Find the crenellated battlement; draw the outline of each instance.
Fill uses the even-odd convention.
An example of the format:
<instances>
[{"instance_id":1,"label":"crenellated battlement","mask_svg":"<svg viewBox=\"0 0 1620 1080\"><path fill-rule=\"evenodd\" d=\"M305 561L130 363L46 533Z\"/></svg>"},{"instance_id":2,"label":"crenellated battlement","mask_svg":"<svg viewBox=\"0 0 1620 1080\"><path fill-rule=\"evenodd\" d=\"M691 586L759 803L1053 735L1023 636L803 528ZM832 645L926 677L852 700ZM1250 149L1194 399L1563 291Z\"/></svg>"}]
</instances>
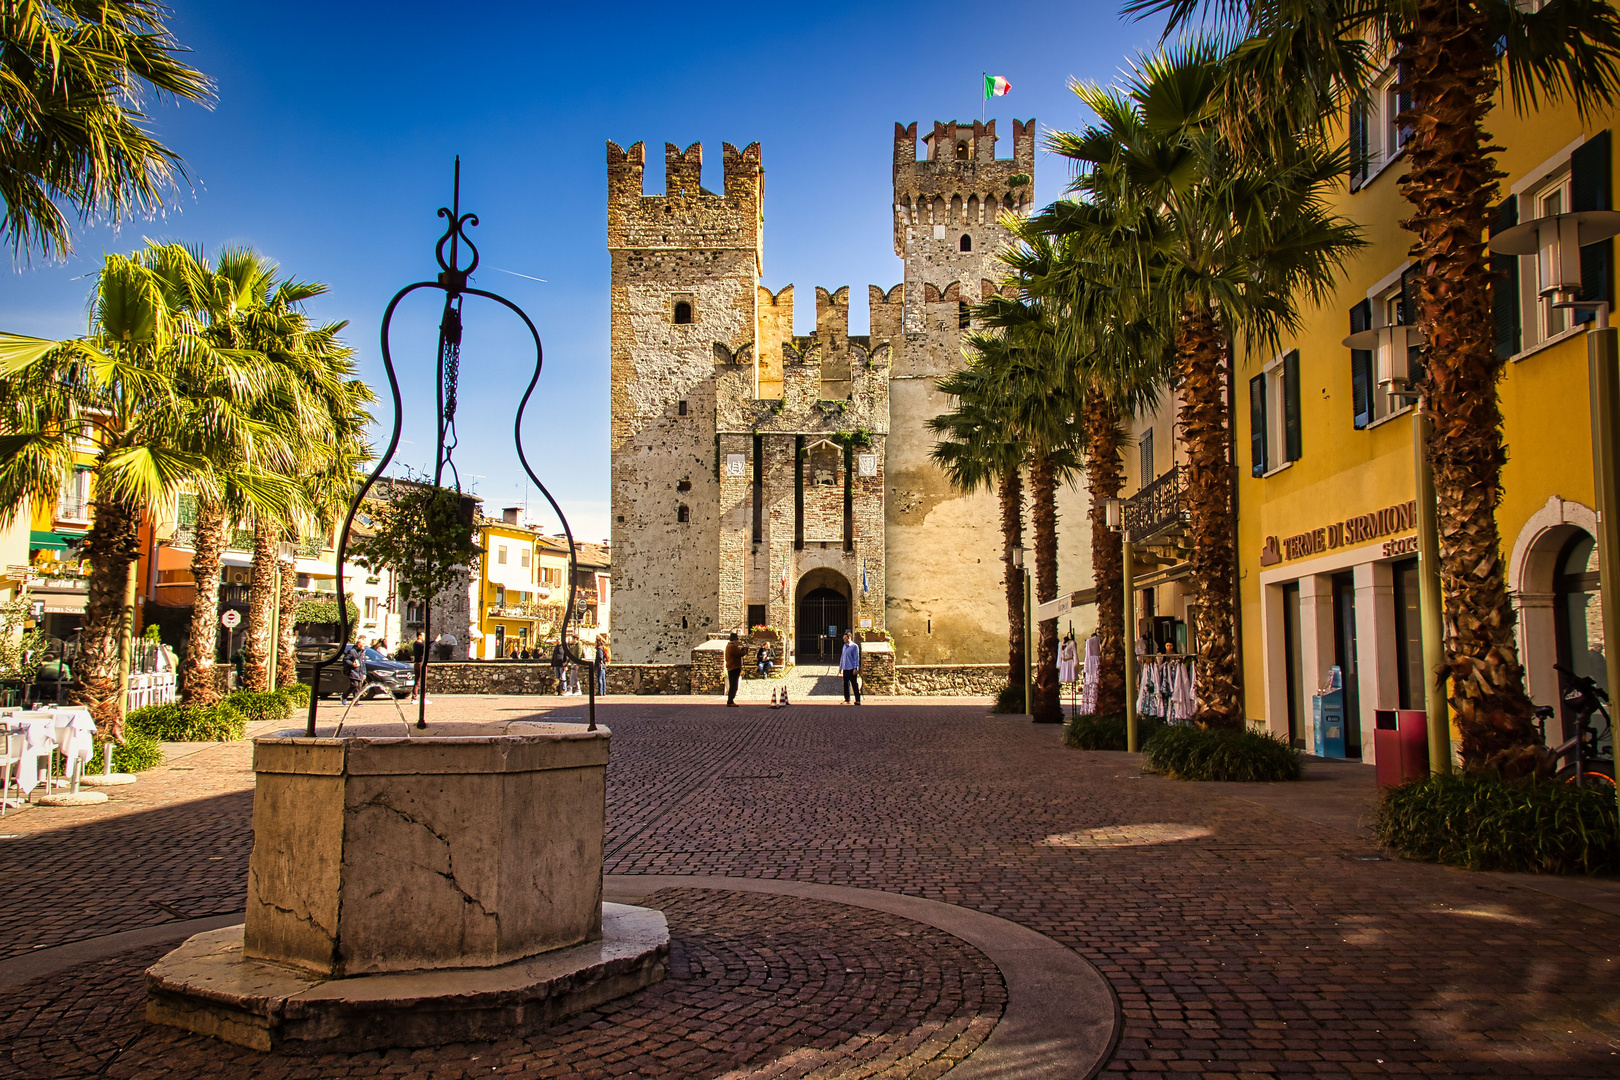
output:
<instances>
[{"instance_id":1,"label":"crenellated battlement","mask_svg":"<svg viewBox=\"0 0 1620 1080\"><path fill-rule=\"evenodd\" d=\"M611 140L605 145L608 171L608 228L610 249L754 249L757 263L762 260L761 208L763 176L759 143L752 143L740 150L728 143L723 144L723 191L717 194L702 187L703 145L695 142L683 149L672 143L665 143L665 192L660 195L645 194L645 145L638 141L625 150Z\"/></svg>"},{"instance_id":2,"label":"crenellated battlement","mask_svg":"<svg viewBox=\"0 0 1620 1080\"><path fill-rule=\"evenodd\" d=\"M938 121L922 140L924 158L918 159L917 124L894 126L895 252L905 258L905 228L995 226L1002 213L1029 214L1033 207L1033 187L1035 119L1026 121L1014 120L1013 157L995 157L996 121L964 123Z\"/></svg>"}]
</instances>

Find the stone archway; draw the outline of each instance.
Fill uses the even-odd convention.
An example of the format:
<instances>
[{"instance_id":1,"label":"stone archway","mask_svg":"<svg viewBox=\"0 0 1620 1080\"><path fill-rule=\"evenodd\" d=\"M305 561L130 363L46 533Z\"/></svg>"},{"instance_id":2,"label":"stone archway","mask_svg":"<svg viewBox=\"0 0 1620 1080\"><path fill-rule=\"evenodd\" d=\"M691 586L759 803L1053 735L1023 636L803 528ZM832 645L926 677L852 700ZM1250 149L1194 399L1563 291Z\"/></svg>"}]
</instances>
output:
<instances>
[{"instance_id":1,"label":"stone archway","mask_svg":"<svg viewBox=\"0 0 1620 1080\"><path fill-rule=\"evenodd\" d=\"M1560 682L1554 666L1558 661L1559 640L1556 581L1560 560L1570 542L1583 534L1596 535L1596 512L1583 504L1554 496L1526 521L1514 543L1509 560L1509 580L1517 610L1518 642L1529 696L1539 705L1560 705Z\"/></svg>"},{"instance_id":2,"label":"stone archway","mask_svg":"<svg viewBox=\"0 0 1620 1080\"><path fill-rule=\"evenodd\" d=\"M827 660L837 655L840 635L850 627L853 590L847 578L838 571L823 566L807 571L798 581L795 592L795 631L794 650L799 662Z\"/></svg>"}]
</instances>

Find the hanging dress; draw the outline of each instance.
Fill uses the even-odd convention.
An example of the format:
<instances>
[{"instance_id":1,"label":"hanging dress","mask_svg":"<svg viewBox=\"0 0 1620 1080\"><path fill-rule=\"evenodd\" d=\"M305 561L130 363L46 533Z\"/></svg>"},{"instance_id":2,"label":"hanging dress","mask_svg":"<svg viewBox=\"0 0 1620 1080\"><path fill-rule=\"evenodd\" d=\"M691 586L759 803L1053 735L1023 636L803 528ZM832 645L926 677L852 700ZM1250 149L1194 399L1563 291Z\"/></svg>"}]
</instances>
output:
<instances>
[{"instance_id":1,"label":"hanging dress","mask_svg":"<svg viewBox=\"0 0 1620 1080\"><path fill-rule=\"evenodd\" d=\"M1100 638L1096 633L1087 639L1083 674L1084 682L1083 686L1080 711L1087 714L1095 713L1096 709L1100 671Z\"/></svg>"},{"instance_id":2,"label":"hanging dress","mask_svg":"<svg viewBox=\"0 0 1620 1080\"><path fill-rule=\"evenodd\" d=\"M1060 683L1071 683L1076 681L1078 665L1077 650L1073 640L1066 638L1060 645L1057 665Z\"/></svg>"}]
</instances>

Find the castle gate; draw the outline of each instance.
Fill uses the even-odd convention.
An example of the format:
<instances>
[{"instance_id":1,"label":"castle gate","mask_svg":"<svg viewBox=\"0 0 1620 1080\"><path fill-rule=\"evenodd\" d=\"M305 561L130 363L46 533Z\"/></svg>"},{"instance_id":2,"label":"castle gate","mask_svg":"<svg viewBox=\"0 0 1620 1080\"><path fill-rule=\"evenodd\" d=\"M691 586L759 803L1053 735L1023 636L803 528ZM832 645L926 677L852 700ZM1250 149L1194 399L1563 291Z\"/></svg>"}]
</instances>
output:
<instances>
[{"instance_id":1,"label":"castle gate","mask_svg":"<svg viewBox=\"0 0 1620 1080\"><path fill-rule=\"evenodd\" d=\"M795 649L797 661L802 662L836 658L841 648L841 635L850 629L850 607L851 587L842 574L823 566L807 572L800 580L797 587Z\"/></svg>"}]
</instances>

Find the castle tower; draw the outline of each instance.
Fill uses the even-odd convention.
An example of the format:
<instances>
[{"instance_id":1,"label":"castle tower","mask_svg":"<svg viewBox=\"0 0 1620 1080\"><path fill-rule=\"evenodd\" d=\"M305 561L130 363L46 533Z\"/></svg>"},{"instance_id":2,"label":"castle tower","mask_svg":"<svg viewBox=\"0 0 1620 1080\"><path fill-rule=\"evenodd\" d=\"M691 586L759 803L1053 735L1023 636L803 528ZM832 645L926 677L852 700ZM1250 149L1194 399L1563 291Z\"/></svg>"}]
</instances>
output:
<instances>
[{"instance_id":1,"label":"castle tower","mask_svg":"<svg viewBox=\"0 0 1620 1080\"><path fill-rule=\"evenodd\" d=\"M936 389L936 379L962 366L962 337L968 329L968 310L996 287L1007 270L996 257L1014 241L1000 221L1003 214L1028 215L1033 208L1034 120L1014 121L1012 158L996 158L996 122L936 122L918 147L917 124L895 126L894 150L894 250L905 262L898 314L892 296L872 289L872 333L898 325L902 346L897 349L890 392L891 437L887 457L886 521L889 625L900 664L988 662L1005 650L1006 609L1002 589L997 503L993 491L964 496L952 489L929 455L937 438L926 427L928 420L949 410L951 402Z\"/></svg>"},{"instance_id":2,"label":"castle tower","mask_svg":"<svg viewBox=\"0 0 1620 1080\"><path fill-rule=\"evenodd\" d=\"M758 143L740 150L724 145L724 190L719 195L701 187L702 146L665 146L665 194L643 195L644 145L638 142L627 149L608 142L608 242L611 260L611 436L616 660L629 663L684 663L714 625L717 612L720 520L716 402L716 353L721 343L735 353L756 340L756 290L762 261L762 171Z\"/></svg>"}]
</instances>

